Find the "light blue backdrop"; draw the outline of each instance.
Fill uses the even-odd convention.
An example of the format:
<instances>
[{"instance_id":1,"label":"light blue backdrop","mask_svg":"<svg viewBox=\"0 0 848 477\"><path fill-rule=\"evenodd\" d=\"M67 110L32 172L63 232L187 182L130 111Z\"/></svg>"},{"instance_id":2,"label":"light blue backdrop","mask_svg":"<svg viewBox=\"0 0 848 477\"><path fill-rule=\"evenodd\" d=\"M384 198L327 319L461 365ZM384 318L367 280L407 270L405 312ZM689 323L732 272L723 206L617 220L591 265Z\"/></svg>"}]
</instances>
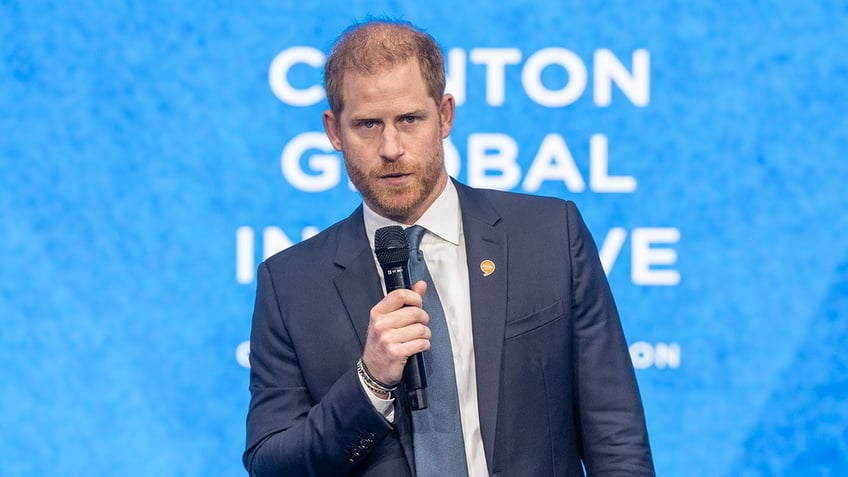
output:
<instances>
[{"instance_id":1,"label":"light blue backdrop","mask_svg":"<svg viewBox=\"0 0 848 477\"><path fill-rule=\"evenodd\" d=\"M310 100L309 88L321 82L320 69L303 61L326 52L334 37L352 21L372 14L402 17L426 28L451 52L451 87L463 99L448 149L462 181L572 199L581 209L602 250L638 371L658 473L663 476L848 475L848 166L843 154L848 148L848 7L842 2L732 2L434 1L416 7L393 1L235 2L0 1L0 416L0 476L238 476L241 469L248 373L243 364L255 289L252 273L263 256L346 216L359 201L343 176L335 177L339 156L326 156L317 140L300 153L294 149L320 130L324 100Z\"/></svg>"}]
</instances>

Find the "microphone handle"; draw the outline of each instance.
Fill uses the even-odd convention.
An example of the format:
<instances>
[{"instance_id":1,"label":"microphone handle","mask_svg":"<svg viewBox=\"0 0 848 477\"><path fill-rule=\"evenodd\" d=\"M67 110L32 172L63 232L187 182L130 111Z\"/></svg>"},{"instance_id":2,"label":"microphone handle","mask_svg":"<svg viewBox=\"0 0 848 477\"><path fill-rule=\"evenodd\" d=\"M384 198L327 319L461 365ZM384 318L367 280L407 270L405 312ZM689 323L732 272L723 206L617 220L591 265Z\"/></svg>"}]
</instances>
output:
<instances>
[{"instance_id":1,"label":"microphone handle","mask_svg":"<svg viewBox=\"0 0 848 477\"><path fill-rule=\"evenodd\" d=\"M423 353L420 352L415 354L408 359L404 369L403 378L405 386L407 390L409 406L413 410L422 410L428 407L426 391L427 383L427 379Z\"/></svg>"}]
</instances>

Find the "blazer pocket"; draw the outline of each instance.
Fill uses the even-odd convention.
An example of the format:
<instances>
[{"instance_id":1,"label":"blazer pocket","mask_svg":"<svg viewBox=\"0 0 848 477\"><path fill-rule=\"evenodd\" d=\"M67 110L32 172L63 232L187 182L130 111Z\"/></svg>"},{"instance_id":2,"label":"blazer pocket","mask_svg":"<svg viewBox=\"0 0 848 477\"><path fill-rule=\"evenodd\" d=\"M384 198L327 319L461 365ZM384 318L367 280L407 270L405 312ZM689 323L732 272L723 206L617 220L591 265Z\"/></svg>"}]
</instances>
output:
<instances>
[{"instance_id":1,"label":"blazer pocket","mask_svg":"<svg viewBox=\"0 0 848 477\"><path fill-rule=\"evenodd\" d=\"M508 320L505 325L505 339L509 339L536 329L563 316L563 308L562 301L558 301L538 311L514 320Z\"/></svg>"}]
</instances>

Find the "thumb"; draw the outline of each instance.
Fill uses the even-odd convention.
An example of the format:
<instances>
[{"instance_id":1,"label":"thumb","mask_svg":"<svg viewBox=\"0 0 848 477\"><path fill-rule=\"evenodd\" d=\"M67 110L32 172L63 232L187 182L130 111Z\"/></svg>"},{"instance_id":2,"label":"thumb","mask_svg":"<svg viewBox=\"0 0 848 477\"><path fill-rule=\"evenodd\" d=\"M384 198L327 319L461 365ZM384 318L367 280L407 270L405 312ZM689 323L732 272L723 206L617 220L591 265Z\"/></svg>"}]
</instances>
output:
<instances>
[{"instance_id":1,"label":"thumb","mask_svg":"<svg viewBox=\"0 0 848 477\"><path fill-rule=\"evenodd\" d=\"M426 292L427 288L427 284L424 280L420 280L418 281L412 285L412 290L417 293L417 294L423 298Z\"/></svg>"}]
</instances>

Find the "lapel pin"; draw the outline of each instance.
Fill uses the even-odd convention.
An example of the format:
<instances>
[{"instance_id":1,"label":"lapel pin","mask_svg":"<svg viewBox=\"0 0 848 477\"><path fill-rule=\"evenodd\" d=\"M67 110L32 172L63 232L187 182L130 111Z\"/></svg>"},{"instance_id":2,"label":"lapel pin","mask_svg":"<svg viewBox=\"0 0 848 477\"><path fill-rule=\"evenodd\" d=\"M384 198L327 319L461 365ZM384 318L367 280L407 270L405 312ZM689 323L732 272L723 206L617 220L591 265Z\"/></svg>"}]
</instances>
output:
<instances>
[{"instance_id":1,"label":"lapel pin","mask_svg":"<svg viewBox=\"0 0 848 477\"><path fill-rule=\"evenodd\" d=\"M486 259L488 260L483 260L480 264L480 268L483 273L483 276L486 277L490 276L495 270L495 265L493 261Z\"/></svg>"}]
</instances>

